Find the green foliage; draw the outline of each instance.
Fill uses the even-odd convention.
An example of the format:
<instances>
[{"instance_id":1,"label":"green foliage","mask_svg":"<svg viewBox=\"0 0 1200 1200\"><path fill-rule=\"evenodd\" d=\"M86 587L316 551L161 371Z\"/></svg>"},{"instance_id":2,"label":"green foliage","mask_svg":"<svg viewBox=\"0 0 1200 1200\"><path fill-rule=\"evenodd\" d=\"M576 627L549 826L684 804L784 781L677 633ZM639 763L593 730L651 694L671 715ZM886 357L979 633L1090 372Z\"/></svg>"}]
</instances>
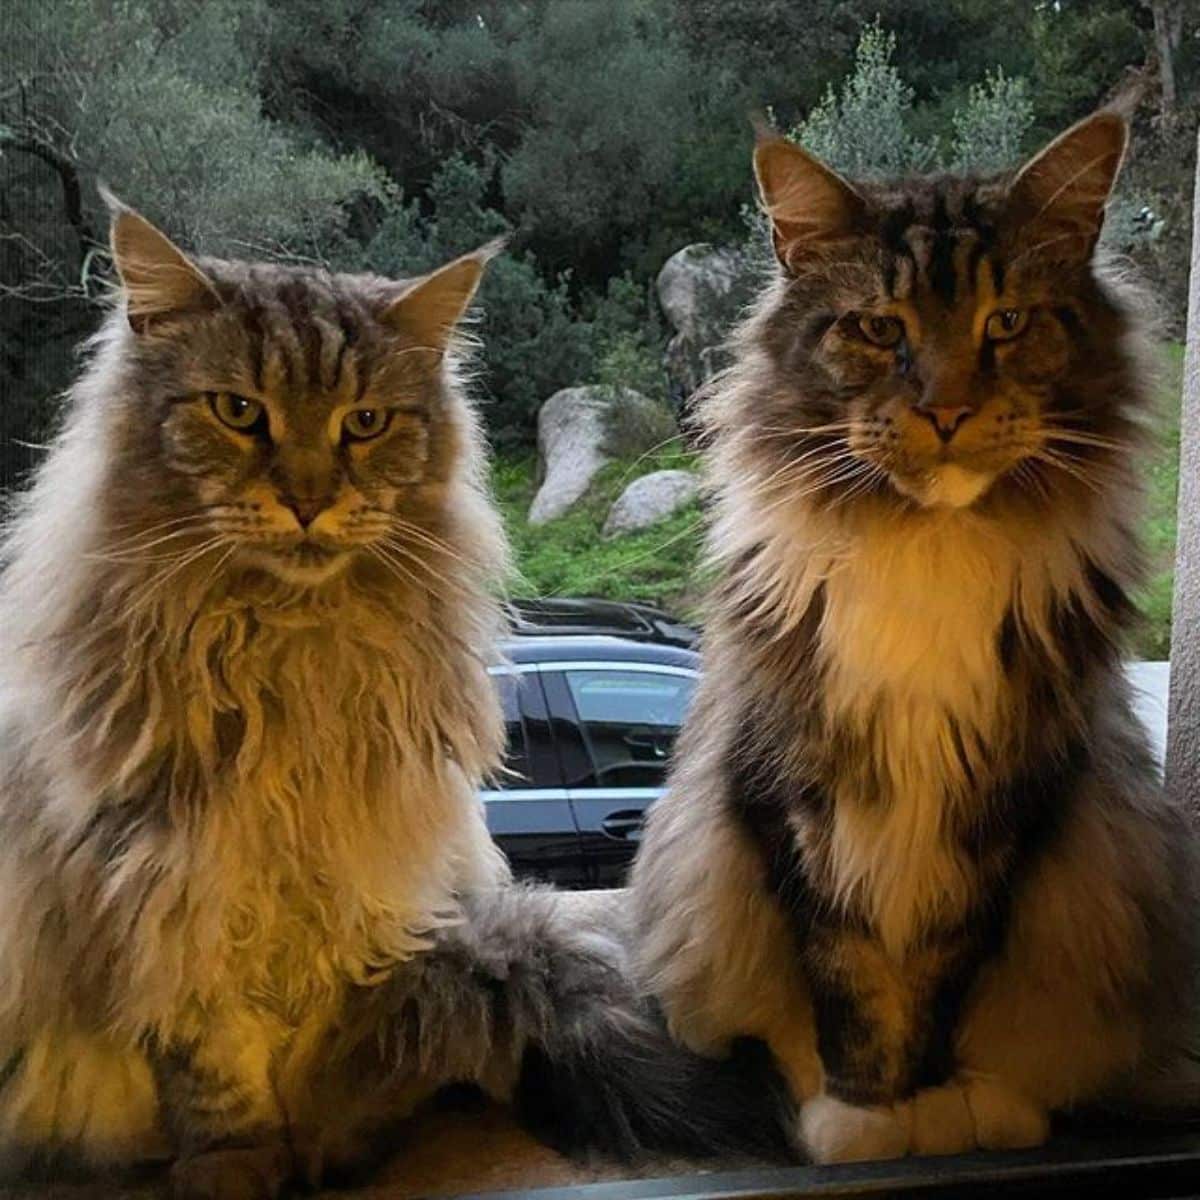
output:
<instances>
[{"instance_id":1,"label":"green foliage","mask_svg":"<svg viewBox=\"0 0 1200 1200\"><path fill-rule=\"evenodd\" d=\"M742 111L772 107L783 124L790 125L819 102L827 86L841 77L851 65L859 28L880 10L876 0L843 0L839 4L821 0L669 0L670 19L703 69L706 84L730 87L738 93Z\"/></svg>"},{"instance_id":2,"label":"green foliage","mask_svg":"<svg viewBox=\"0 0 1200 1200\"><path fill-rule=\"evenodd\" d=\"M1177 524L1177 501L1179 482L1180 427L1183 363L1183 346L1176 343L1166 347L1158 417L1158 440L1148 466L1147 485L1147 511L1144 529L1151 566L1150 578L1138 600L1144 618L1137 632L1136 655L1148 659L1165 659L1169 657Z\"/></svg>"},{"instance_id":3,"label":"green foliage","mask_svg":"<svg viewBox=\"0 0 1200 1200\"><path fill-rule=\"evenodd\" d=\"M618 261L628 263L645 235L645 215L655 211L657 196L669 187L676 167L676 148L686 136L695 82L686 56L678 52L674 37L649 11L632 4L608 4L601 20L592 0L559 0L545 8L535 35L523 40L514 59L524 103L533 121L504 165L504 195L534 232L558 245L595 246L619 230L624 244Z\"/></svg>"},{"instance_id":4,"label":"green foliage","mask_svg":"<svg viewBox=\"0 0 1200 1200\"><path fill-rule=\"evenodd\" d=\"M1139 26L1141 4L1117 0L1094 0L1090 2L1038 5L1030 25L1032 60L1029 71L1038 105L1038 134L1049 137L1089 112L1118 79L1126 66L1140 62L1145 54L1144 34Z\"/></svg>"},{"instance_id":5,"label":"green foliage","mask_svg":"<svg viewBox=\"0 0 1200 1200\"><path fill-rule=\"evenodd\" d=\"M666 405L667 380L663 365L663 351L666 339L656 300L628 272L610 280L605 296L596 302L592 315L592 335L596 358L595 381L612 387L628 387Z\"/></svg>"},{"instance_id":6,"label":"green foliage","mask_svg":"<svg viewBox=\"0 0 1200 1200\"><path fill-rule=\"evenodd\" d=\"M385 175L360 150L338 155L265 117L248 49L263 15L258 6L219 0L199 6L122 4L115 25L96 21L94 6L79 0L65 0L38 13L33 31L39 54L72 68L35 75L39 104L65 126L113 191L199 251L325 260L337 253L355 207L387 203L391 187Z\"/></svg>"},{"instance_id":7,"label":"green foliage","mask_svg":"<svg viewBox=\"0 0 1200 1200\"><path fill-rule=\"evenodd\" d=\"M831 84L817 107L794 131L795 140L831 166L853 176L892 175L925 169L935 161L936 145L919 140L905 129L913 107L914 91L903 81L893 63L897 35L884 30L878 21L862 31L855 54L854 70L836 89Z\"/></svg>"},{"instance_id":8,"label":"green foliage","mask_svg":"<svg viewBox=\"0 0 1200 1200\"><path fill-rule=\"evenodd\" d=\"M793 138L830 165L854 177L888 176L931 169L944 164L954 170L993 172L1017 162L1035 117L1027 80L1007 75L1001 66L989 71L981 82L971 83L949 114L951 133L948 157L943 154L940 136L924 137L917 133L916 94L894 63L898 37L885 30L878 20L863 30L857 46L853 70L836 89L831 84L820 103L792 133Z\"/></svg>"},{"instance_id":9,"label":"green foliage","mask_svg":"<svg viewBox=\"0 0 1200 1200\"><path fill-rule=\"evenodd\" d=\"M1034 118L1034 109L1026 79L1006 76L1002 68L996 68L983 82L970 86L966 103L953 113L953 140L949 159L954 170L990 173L1010 167L1018 161Z\"/></svg>"}]
</instances>

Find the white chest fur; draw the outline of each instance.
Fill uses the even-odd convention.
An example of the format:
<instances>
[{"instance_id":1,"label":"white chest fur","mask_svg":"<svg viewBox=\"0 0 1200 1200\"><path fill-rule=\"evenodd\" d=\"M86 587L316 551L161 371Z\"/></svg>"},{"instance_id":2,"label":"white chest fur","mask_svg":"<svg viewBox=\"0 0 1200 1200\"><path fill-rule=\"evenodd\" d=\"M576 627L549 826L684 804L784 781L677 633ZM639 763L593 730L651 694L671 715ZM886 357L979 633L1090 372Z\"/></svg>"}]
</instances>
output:
<instances>
[{"instance_id":1,"label":"white chest fur","mask_svg":"<svg viewBox=\"0 0 1200 1200\"><path fill-rule=\"evenodd\" d=\"M847 771L836 795L832 859L839 895L864 907L888 950L898 956L929 919L960 910L966 893L964 871L947 829L950 806L969 801L959 746L991 737L1001 714L1003 678L996 647L996 633L1017 587L1020 555L1014 544L966 514L936 512L924 520L874 526L822 566L827 595L819 645L826 683L823 701L829 722L859 730L873 760L871 772ZM861 794L865 777L875 779L871 795Z\"/></svg>"}]
</instances>

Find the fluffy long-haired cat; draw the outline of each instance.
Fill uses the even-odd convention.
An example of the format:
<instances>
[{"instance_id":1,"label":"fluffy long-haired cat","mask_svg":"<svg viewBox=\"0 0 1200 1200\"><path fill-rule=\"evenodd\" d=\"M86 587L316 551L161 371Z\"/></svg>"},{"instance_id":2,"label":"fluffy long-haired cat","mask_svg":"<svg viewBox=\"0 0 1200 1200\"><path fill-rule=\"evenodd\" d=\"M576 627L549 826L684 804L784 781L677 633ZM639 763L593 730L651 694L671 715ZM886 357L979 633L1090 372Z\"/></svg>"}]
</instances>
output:
<instances>
[{"instance_id":1,"label":"fluffy long-haired cat","mask_svg":"<svg viewBox=\"0 0 1200 1200\"><path fill-rule=\"evenodd\" d=\"M68 1157L109 1164L172 1155L181 1196L265 1196L353 1149L359 1131L400 1114L439 1083L470 1078L507 1097L522 1083L534 1118L568 1078L556 1116L569 1120L573 1096L626 1148L658 1130L668 1145L690 1127L702 1145L710 1134L679 1097L696 1073L666 1042L623 980L617 938L570 923L550 894L507 889L508 868L488 837L476 788L501 757L502 725L487 666L499 624L491 587L505 567L505 543L482 483L483 451L475 416L456 377L455 327L480 278L490 247L409 282L187 257L142 217L116 204L111 242L123 289L69 398L67 423L8 527L0 579L0 912L0 1158Z\"/></svg>"},{"instance_id":2,"label":"fluffy long-haired cat","mask_svg":"<svg viewBox=\"0 0 1200 1200\"><path fill-rule=\"evenodd\" d=\"M780 268L738 336L736 363L704 406L715 513L711 549L721 572L704 641L705 675L679 745L668 795L654 808L634 874L643 976L683 1043L710 1053L742 1033L764 1037L790 1081L802 1147L819 1162L1040 1144L1053 1111L1127 1098L1170 1100L1193 1028L1197 861L1189 820L1164 797L1121 670L1121 652L1141 563L1137 534L1138 452L1144 443L1150 379L1137 295L1096 261L1097 234L1127 142L1123 120L1103 112L1068 131L1017 171L981 180L946 176L881 183L849 182L783 138L761 136L754 162Z\"/></svg>"}]
</instances>

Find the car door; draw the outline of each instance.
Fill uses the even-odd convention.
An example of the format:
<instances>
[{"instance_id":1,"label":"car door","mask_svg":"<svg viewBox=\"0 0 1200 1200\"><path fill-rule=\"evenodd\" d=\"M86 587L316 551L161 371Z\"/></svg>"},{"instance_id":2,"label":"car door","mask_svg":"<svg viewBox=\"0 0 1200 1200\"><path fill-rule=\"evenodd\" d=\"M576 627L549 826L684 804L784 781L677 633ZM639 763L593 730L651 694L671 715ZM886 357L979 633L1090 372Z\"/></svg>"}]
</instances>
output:
<instances>
[{"instance_id":1,"label":"car door","mask_svg":"<svg viewBox=\"0 0 1200 1200\"><path fill-rule=\"evenodd\" d=\"M621 886L640 839L645 808L662 793L675 740L694 690L696 675L686 668L629 662L572 664L543 674L543 683L554 726L565 781L587 861L591 886Z\"/></svg>"},{"instance_id":2,"label":"car door","mask_svg":"<svg viewBox=\"0 0 1200 1200\"><path fill-rule=\"evenodd\" d=\"M492 672L503 707L507 739L505 769L482 794L489 831L506 854L517 877L551 882L564 886L583 886L588 878L582 845L563 779L541 682L535 669L499 668Z\"/></svg>"}]
</instances>

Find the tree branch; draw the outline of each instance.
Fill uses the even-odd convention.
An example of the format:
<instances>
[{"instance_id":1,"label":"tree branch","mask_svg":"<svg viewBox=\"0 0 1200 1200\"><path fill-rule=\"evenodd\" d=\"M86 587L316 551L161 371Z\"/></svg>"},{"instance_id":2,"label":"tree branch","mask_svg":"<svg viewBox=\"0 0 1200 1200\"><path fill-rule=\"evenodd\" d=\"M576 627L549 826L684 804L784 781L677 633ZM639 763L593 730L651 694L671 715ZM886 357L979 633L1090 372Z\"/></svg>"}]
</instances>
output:
<instances>
[{"instance_id":1,"label":"tree branch","mask_svg":"<svg viewBox=\"0 0 1200 1200\"><path fill-rule=\"evenodd\" d=\"M60 150L29 127L20 133L10 127L0 126L0 149L7 149L30 154L49 165L58 175L62 191L66 218L79 238L81 256L97 240L94 232L84 213L81 181L77 164L74 159Z\"/></svg>"}]
</instances>

